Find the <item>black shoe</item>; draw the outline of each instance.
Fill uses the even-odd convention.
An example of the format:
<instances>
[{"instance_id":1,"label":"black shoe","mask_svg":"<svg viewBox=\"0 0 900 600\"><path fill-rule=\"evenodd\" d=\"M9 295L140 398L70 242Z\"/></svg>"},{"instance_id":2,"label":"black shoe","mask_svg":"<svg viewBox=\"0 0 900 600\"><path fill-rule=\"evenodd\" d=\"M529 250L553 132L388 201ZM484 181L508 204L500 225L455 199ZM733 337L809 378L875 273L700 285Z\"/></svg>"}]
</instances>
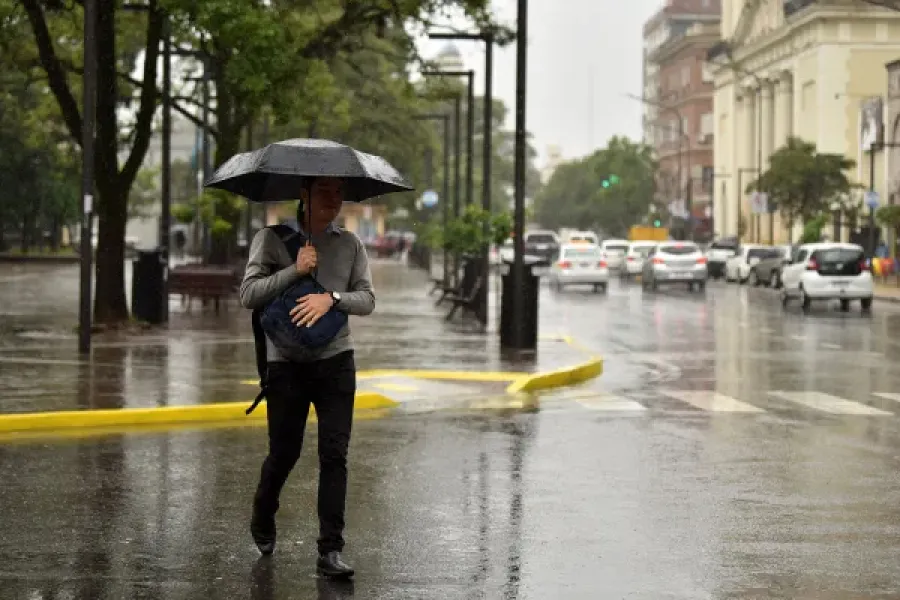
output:
<instances>
[{"instance_id":1,"label":"black shoe","mask_svg":"<svg viewBox=\"0 0 900 600\"><path fill-rule=\"evenodd\" d=\"M354 574L354 569L344 562L339 551L332 551L325 554L320 554L317 560L317 572L322 575L329 577L342 578L351 578Z\"/></svg>"},{"instance_id":2,"label":"black shoe","mask_svg":"<svg viewBox=\"0 0 900 600\"><path fill-rule=\"evenodd\" d=\"M276 529L274 516L266 516L261 511L254 510L252 515L250 528L252 536L261 554L265 556L270 555L274 552L276 537Z\"/></svg>"}]
</instances>

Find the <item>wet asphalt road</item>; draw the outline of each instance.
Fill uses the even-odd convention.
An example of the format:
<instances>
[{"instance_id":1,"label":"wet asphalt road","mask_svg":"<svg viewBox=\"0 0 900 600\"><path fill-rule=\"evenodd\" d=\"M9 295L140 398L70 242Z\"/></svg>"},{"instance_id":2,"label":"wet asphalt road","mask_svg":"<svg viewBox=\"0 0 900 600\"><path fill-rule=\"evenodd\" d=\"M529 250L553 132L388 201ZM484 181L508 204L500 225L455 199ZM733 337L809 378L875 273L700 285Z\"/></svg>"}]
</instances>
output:
<instances>
[{"instance_id":1,"label":"wet asphalt road","mask_svg":"<svg viewBox=\"0 0 900 600\"><path fill-rule=\"evenodd\" d=\"M250 496L265 445L262 428L114 435L95 439L5 443L0 448L0 515L0 598L155 599L232 598L528 598L744 599L748 598L859 599L900 597L900 371L896 364L900 311L878 303L871 318L823 307L804 317L795 307L785 313L772 291L715 284L703 296L676 290L644 295L639 286L615 283L606 297L585 292L542 293L542 333L571 336L606 359L604 377L581 388L543 395L523 409L453 410L357 421L351 451L347 557L359 571L353 588L329 585L314 577L314 430L288 488L279 518L280 546L273 560L259 562L246 529Z\"/></svg>"}]
</instances>

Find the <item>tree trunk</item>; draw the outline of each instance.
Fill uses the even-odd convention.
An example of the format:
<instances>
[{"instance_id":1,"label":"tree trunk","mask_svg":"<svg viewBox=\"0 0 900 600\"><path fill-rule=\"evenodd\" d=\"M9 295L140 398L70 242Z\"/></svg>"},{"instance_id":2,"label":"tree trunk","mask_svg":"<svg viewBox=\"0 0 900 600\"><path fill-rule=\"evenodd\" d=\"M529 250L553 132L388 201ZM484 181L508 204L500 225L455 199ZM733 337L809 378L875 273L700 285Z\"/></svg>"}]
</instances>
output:
<instances>
[{"instance_id":1,"label":"tree trunk","mask_svg":"<svg viewBox=\"0 0 900 600\"><path fill-rule=\"evenodd\" d=\"M96 204L99 226L95 268L96 280L94 311L94 319L97 324L110 325L127 321L129 316L125 291L124 264L124 241L127 219L127 211L126 194L116 185L114 180L111 185L109 181L98 182L99 200Z\"/></svg>"}]
</instances>

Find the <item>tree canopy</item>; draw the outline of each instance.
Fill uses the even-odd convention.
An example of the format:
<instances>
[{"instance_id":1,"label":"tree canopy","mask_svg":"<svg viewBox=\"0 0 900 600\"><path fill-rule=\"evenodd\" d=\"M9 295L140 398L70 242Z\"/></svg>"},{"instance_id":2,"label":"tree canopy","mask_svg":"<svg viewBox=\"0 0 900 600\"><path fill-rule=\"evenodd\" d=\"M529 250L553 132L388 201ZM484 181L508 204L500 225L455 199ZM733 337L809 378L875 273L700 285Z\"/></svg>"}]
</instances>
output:
<instances>
[{"instance_id":1,"label":"tree canopy","mask_svg":"<svg viewBox=\"0 0 900 600\"><path fill-rule=\"evenodd\" d=\"M553 228L572 227L601 231L609 235L624 236L630 227L640 222L645 218L653 204L656 164L650 147L622 137L612 137L604 148L587 157L564 163L558 166L546 184L535 197L535 216L542 226Z\"/></svg>"},{"instance_id":2,"label":"tree canopy","mask_svg":"<svg viewBox=\"0 0 900 600\"><path fill-rule=\"evenodd\" d=\"M831 202L844 196L855 186L845 174L857 164L843 155L819 153L814 144L792 136L784 146L771 155L768 167L757 180L748 185L747 192L760 190L768 194L770 206L780 211L782 217L790 227L797 222L805 223L830 210Z\"/></svg>"},{"instance_id":3,"label":"tree canopy","mask_svg":"<svg viewBox=\"0 0 900 600\"><path fill-rule=\"evenodd\" d=\"M364 141L371 152L386 146L375 130L391 129L393 116L418 104L406 70L414 58L412 33L430 25L433 18L451 9L464 13L476 27L493 27L486 0L148 0L141 11L125 10L117 0L98 0L98 93L95 149L96 175L95 208L99 223L94 316L97 323L115 323L128 318L124 287L124 236L130 198L156 126L159 101L159 55L167 24L176 53L195 57L181 59L180 65L196 65L195 74L209 77L213 119L210 130L216 145L215 166L240 149L242 133L268 110L279 124L294 126L305 135L323 136L328 131ZM0 0L0 89L26 78L39 87L38 123L46 130L64 133L56 146L75 160L82 141L83 5L55 0ZM200 86L197 82L177 85L173 93L175 111L199 124ZM234 200L219 194L215 213L233 232L240 213ZM397 162L412 161L420 140L407 135L408 157ZM412 130L393 127L392 135L402 138ZM190 73L172 73L178 84ZM396 153L404 144L396 143L390 149Z\"/></svg>"}]
</instances>

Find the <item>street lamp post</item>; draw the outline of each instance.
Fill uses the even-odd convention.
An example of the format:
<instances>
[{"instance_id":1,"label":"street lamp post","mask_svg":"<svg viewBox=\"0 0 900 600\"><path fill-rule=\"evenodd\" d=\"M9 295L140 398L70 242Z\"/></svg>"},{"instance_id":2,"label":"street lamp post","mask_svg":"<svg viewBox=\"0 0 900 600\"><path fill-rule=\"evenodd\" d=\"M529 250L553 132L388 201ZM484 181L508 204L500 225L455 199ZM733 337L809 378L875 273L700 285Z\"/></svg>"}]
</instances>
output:
<instances>
[{"instance_id":1,"label":"street lamp post","mask_svg":"<svg viewBox=\"0 0 900 600\"><path fill-rule=\"evenodd\" d=\"M445 231L449 220L449 193L450 171L450 114L438 113L440 114L423 114L412 117L417 120L439 120L443 121L443 180L441 200L442 222ZM442 282L445 289L449 287L450 281L448 266L449 260L449 254L446 249L442 249Z\"/></svg>"},{"instance_id":2,"label":"street lamp post","mask_svg":"<svg viewBox=\"0 0 900 600\"><path fill-rule=\"evenodd\" d=\"M479 40L485 42L485 88L483 98L483 107L482 206L485 211L490 213L492 209L491 189L492 183L491 171L492 161L492 107L493 56L494 34L489 30L484 32L475 34L467 33L430 33L429 38L433 39L456 40ZM482 289L479 305L479 318L484 325L487 321L488 307L487 284ZM481 269L486 278L490 271L489 258L489 250L485 247L481 257L482 265Z\"/></svg>"},{"instance_id":3,"label":"street lamp post","mask_svg":"<svg viewBox=\"0 0 900 600\"><path fill-rule=\"evenodd\" d=\"M422 76L467 77L467 138L466 142L467 146L466 185L466 205L473 203L474 174L473 168L474 128L474 70L456 71L423 71Z\"/></svg>"},{"instance_id":4,"label":"street lamp post","mask_svg":"<svg viewBox=\"0 0 900 600\"><path fill-rule=\"evenodd\" d=\"M524 246L525 194L527 158L526 104L527 88L528 0L517 0L517 11L515 109L514 196L514 259L511 272L512 296L512 325L511 346L518 349L525 349L524 285L525 281Z\"/></svg>"},{"instance_id":5,"label":"street lamp post","mask_svg":"<svg viewBox=\"0 0 900 600\"><path fill-rule=\"evenodd\" d=\"M93 254L92 233L94 180L94 142L96 118L97 86L97 4L96 0L84 0L84 66L83 89L82 156L82 216L80 250L81 255L80 274L79 333L79 353L89 354L91 350L92 317L91 313L92 297L92 262Z\"/></svg>"}]
</instances>

